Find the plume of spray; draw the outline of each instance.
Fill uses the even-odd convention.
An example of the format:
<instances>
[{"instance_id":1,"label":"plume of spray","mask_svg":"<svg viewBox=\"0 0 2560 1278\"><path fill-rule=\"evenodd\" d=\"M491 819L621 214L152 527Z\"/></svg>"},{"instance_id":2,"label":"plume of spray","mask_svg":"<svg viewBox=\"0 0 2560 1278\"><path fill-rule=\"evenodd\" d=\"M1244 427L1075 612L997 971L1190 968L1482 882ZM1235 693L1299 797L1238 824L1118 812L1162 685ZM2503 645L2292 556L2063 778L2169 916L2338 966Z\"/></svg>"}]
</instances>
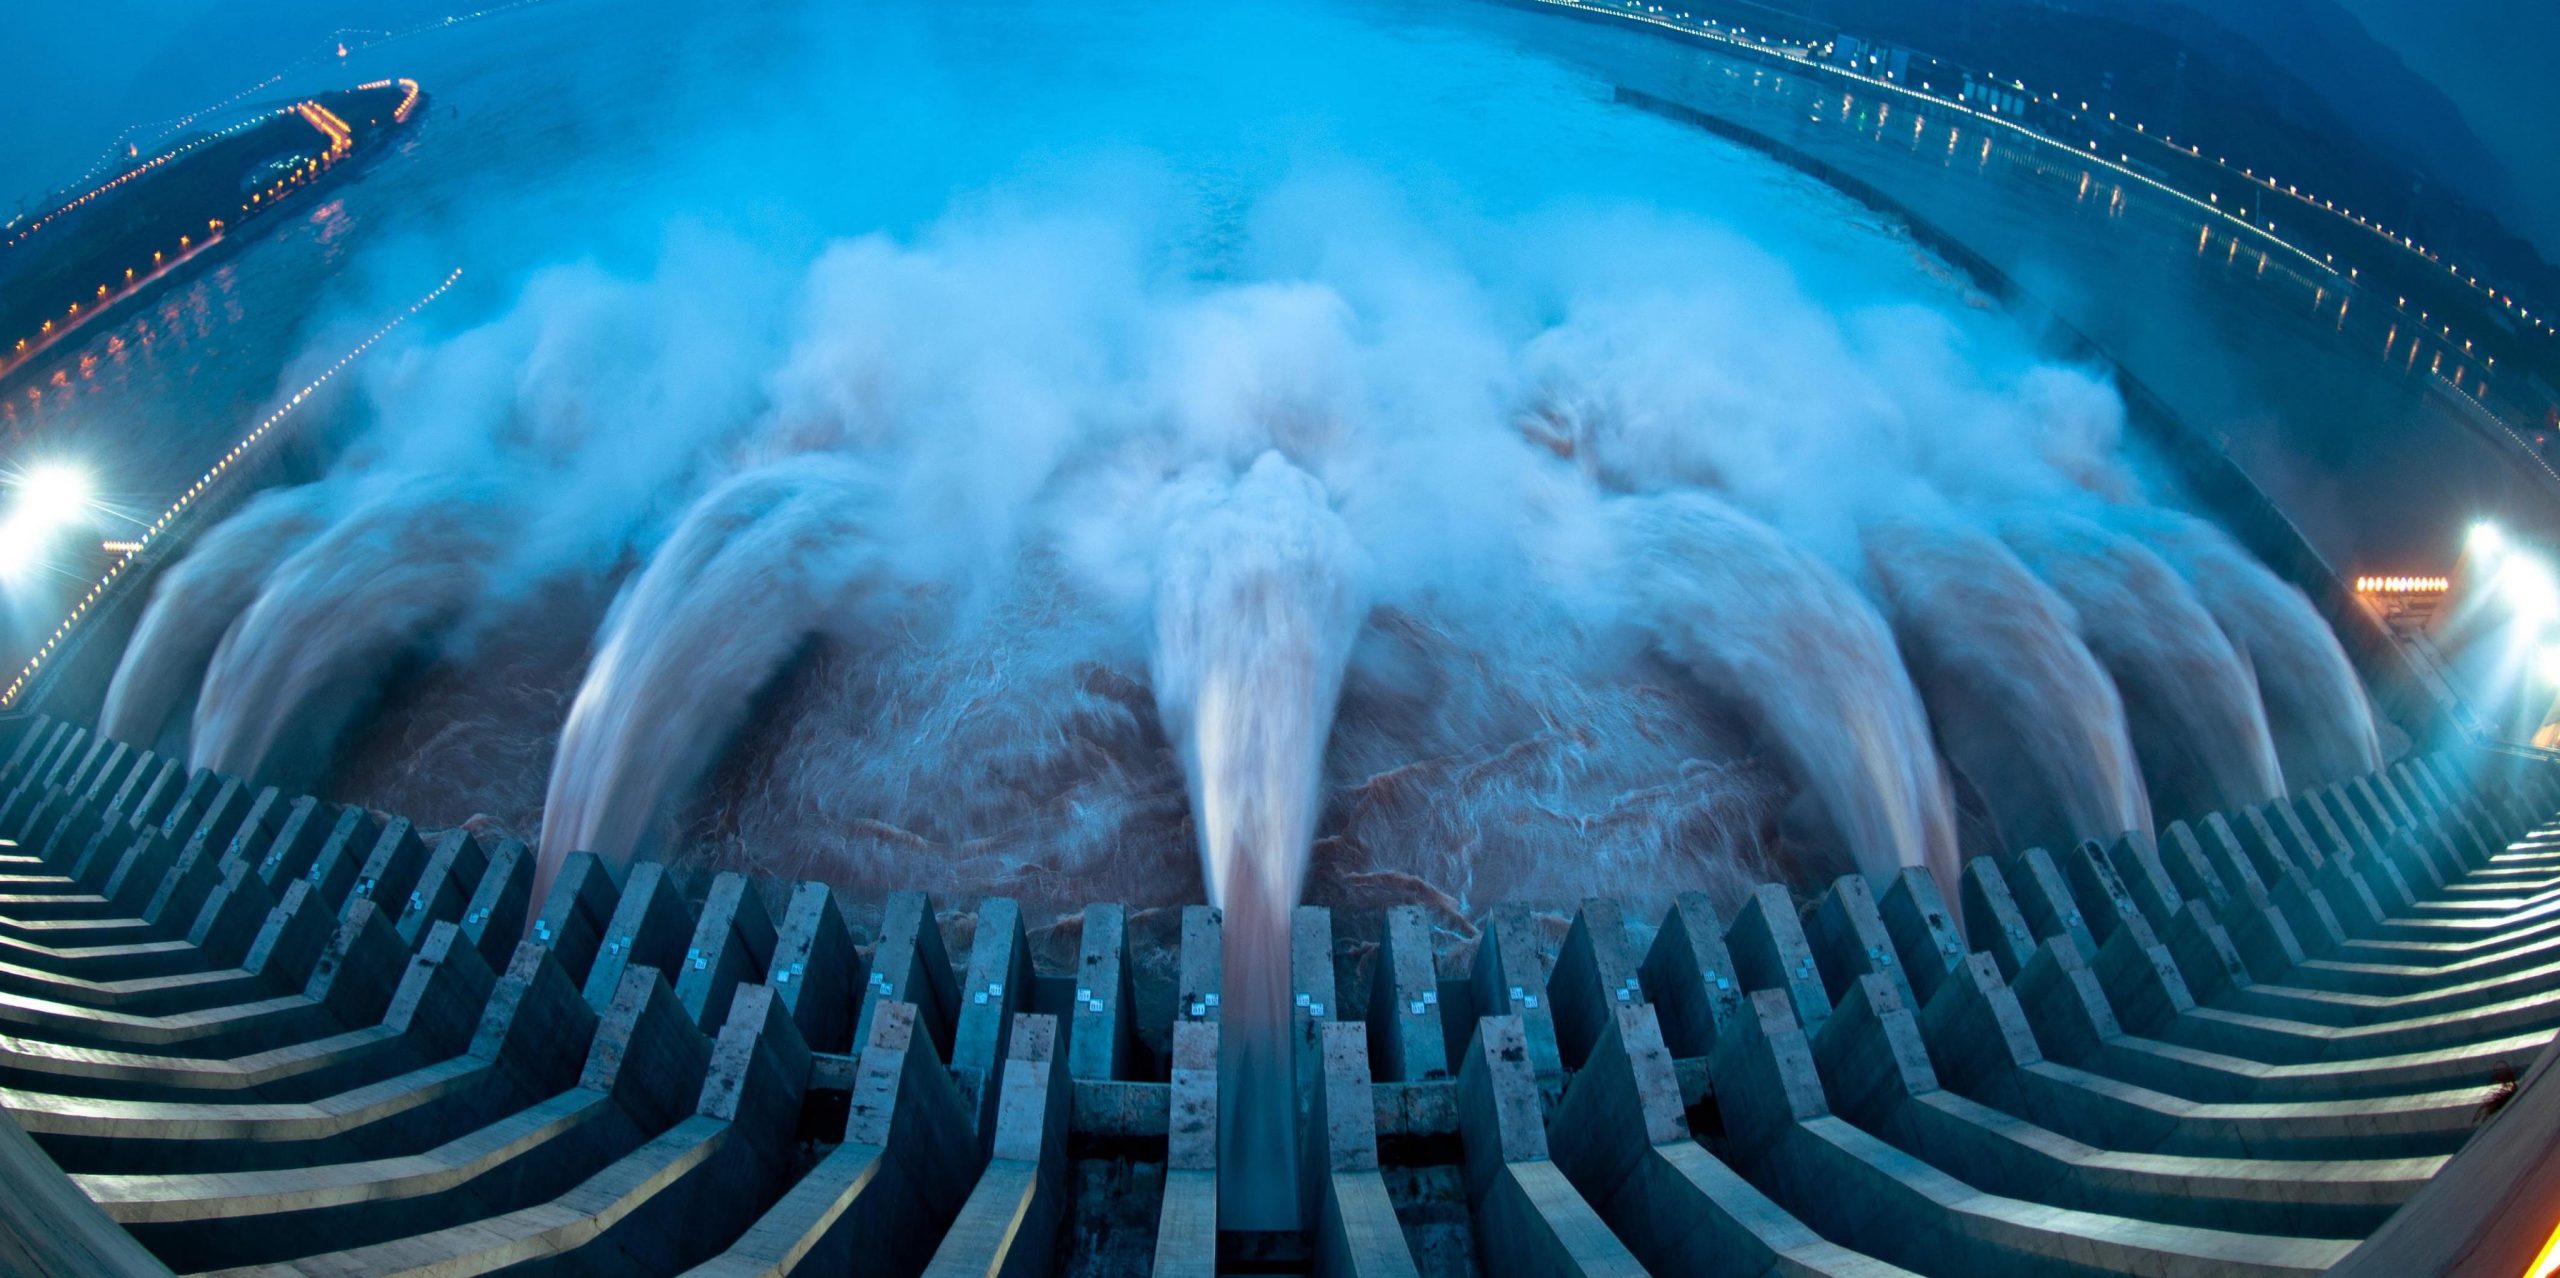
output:
<instances>
[{"instance_id":1,"label":"plume of spray","mask_svg":"<svg viewBox=\"0 0 2560 1278\"><path fill-rule=\"evenodd\" d=\"M2001 520L1999 534L2074 609L2084 642L2110 673L2124 701L2130 733L2155 810L2181 817L2232 806L2267 802L2284 794L2284 783L2262 702L2247 661L2216 624L2187 583L2159 556L2088 517L2056 511L2017 513Z\"/></svg>"},{"instance_id":2,"label":"plume of spray","mask_svg":"<svg viewBox=\"0 0 2560 1278\"><path fill-rule=\"evenodd\" d=\"M2111 513L2110 520L2136 536L2182 574L2255 675L2285 783L2297 789L2363 776L2382 767L2382 750L2374 718L2361 681L2337 638L2301 590L2280 579L2219 530L2183 513L2155 508L2125 508Z\"/></svg>"},{"instance_id":3,"label":"plume of spray","mask_svg":"<svg viewBox=\"0 0 2560 1278\"><path fill-rule=\"evenodd\" d=\"M730 477L700 497L612 605L561 732L545 801L534 899L540 900L570 852L591 851L618 867L633 858L662 807L684 795L745 718L755 697L813 632L832 629L888 578L874 520L881 505L871 471L845 458L813 454L767 465Z\"/></svg>"},{"instance_id":4,"label":"plume of spray","mask_svg":"<svg viewBox=\"0 0 2560 1278\"><path fill-rule=\"evenodd\" d=\"M280 778L316 767L353 718L376 697L390 670L449 628L481 590L496 517L493 489L474 477L412 476L368 485L333 525L280 565L220 642L209 664L193 722L190 754L200 766L243 777Z\"/></svg>"},{"instance_id":5,"label":"plume of spray","mask_svg":"<svg viewBox=\"0 0 2560 1278\"><path fill-rule=\"evenodd\" d=\"M106 692L99 730L111 739L147 745L155 743L200 680L229 627L256 599L268 572L312 537L320 527L328 491L318 484L262 492L229 518L197 538L183 559L159 573L148 605L124 651Z\"/></svg>"},{"instance_id":6,"label":"plume of spray","mask_svg":"<svg viewBox=\"0 0 2560 1278\"><path fill-rule=\"evenodd\" d=\"M1775 531L1701 492L1621 498L1614 503L1629 616L1651 632L1660 649L1714 691L1737 702L1820 804L1862 871L1879 882L1904 866L1924 866L1951 891L1957 870L1952 807L1922 704L1881 618L1843 577Z\"/></svg>"},{"instance_id":7,"label":"plume of spray","mask_svg":"<svg viewBox=\"0 0 2560 1278\"><path fill-rule=\"evenodd\" d=\"M1995 538L1961 523L1888 518L1865 526L1864 542L1881 601L1943 749L1989 803L2006 845L2017 848L2152 830L2151 813L2118 691L2077 633L2073 610Z\"/></svg>"},{"instance_id":8,"label":"plume of spray","mask_svg":"<svg viewBox=\"0 0 2560 1278\"><path fill-rule=\"evenodd\" d=\"M1989 499L2048 500L2086 488L2119 489L2111 451L2120 414L2113 391L2088 375L2046 365L1988 366L1944 316L1904 306L1838 315L1813 306L1769 306L1796 286L1784 277L1736 284L1711 274L1677 288L1639 284L1614 297L1581 299L1564 324L1539 336L1526 353L1539 376L1520 429L1608 492L1715 491L1863 588L1885 615L1942 749L1986 797L2005 839L2038 841L2146 827L2151 822L2116 692L2075 632L2071 611L1994 539L1971 527L1963 507ZM1689 357L1702 335L1743 358L1702 361Z\"/></svg>"},{"instance_id":9,"label":"plume of spray","mask_svg":"<svg viewBox=\"0 0 2560 1278\"><path fill-rule=\"evenodd\" d=\"M1183 760L1210 898L1224 913L1220 1144L1225 1158L1257 1170L1256 1176L1221 1178L1221 1216L1252 1228L1288 1228L1298 1219L1294 1097L1289 1039L1291 915L1304 880L1321 798L1324 748L1351 648L1364 612L1359 551L1316 480L1275 453L1265 453L1231 484L1196 475L1177 482L1155 574L1154 637L1150 665L1159 716Z\"/></svg>"}]
</instances>

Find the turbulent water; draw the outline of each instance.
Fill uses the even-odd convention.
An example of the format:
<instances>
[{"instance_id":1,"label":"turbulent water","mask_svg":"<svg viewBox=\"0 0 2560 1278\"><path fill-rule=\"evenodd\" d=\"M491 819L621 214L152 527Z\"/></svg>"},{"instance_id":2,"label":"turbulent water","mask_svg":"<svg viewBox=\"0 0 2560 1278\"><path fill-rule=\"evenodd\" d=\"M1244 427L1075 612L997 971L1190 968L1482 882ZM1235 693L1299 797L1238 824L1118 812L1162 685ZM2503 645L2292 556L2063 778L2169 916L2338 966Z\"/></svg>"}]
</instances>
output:
<instances>
[{"instance_id":1,"label":"turbulent water","mask_svg":"<svg viewBox=\"0 0 2560 1278\"><path fill-rule=\"evenodd\" d=\"M1615 896L1641 912L1694 889L1729 907L1751 884L1925 868L1950 886L1964 853L2111 835L2371 767L2379 742L2351 668L2306 602L2208 526L2152 502L2106 372L2053 360L1902 236L1751 154L1612 104L1608 84L1545 57L1512 16L1377 4L1080 5L988 15L921 3L716 7L561 0L506 23L509 64L424 62L438 104L401 182L367 181L334 214L374 229L342 274L375 281L472 262L476 287L367 359L314 485L248 505L162 578L107 700L117 732L166 740L183 721L193 762L537 844L539 894L572 852L824 880L859 900L919 887L948 907L1003 893L1045 922L1092 900L1224 907L1222 1122L1226 1220L1295 1222L1290 908L1414 903L1457 939L1494 903Z\"/></svg>"},{"instance_id":2,"label":"turbulent water","mask_svg":"<svg viewBox=\"0 0 2560 1278\"><path fill-rule=\"evenodd\" d=\"M334 216L371 229L327 259L370 292L468 257L474 287L364 365L324 482L244 510L165 576L110 695L109 721L139 737L187 723L195 761L537 841L546 874L579 849L825 879L860 893L1012 894L1049 913L1092 899L1226 905L1235 980L1278 980L1290 903L1416 901L1459 934L1493 901L1738 893L1753 880L1954 868L1958 849L2104 836L2371 766L2379 742L2351 670L2307 603L2211 530L2151 504L2104 371L2054 362L1901 236L1751 154L1611 104L1608 84L1546 57L1512 18L1377 5L1083 6L984 20L929 4L651 8L667 58L622 57L646 22L563 0L502 22L523 56L502 67L423 40L412 48L440 103L396 181L353 186ZM305 245L300 230L243 257L254 272Z\"/></svg>"},{"instance_id":3,"label":"turbulent water","mask_svg":"<svg viewBox=\"0 0 2560 1278\"><path fill-rule=\"evenodd\" d=\"M432 644L458 619L482 587L491 547L484 536L490 493L474 479L415 475L374 488L353 501L337 521L279 564L226 633L210 659L191 729L189 755L196 764L228 774L288 782L315 777L346 724L375 699L398 665Z\"/></svg>"},{"instance_id":4,"label":"turbulent water","mask_svg":"<svg viewBox=\"0 0 2560 1278\"><path fill-rule=\"evenodd\" d=\"M2000 531L2026 562L2072 606L2088 647L2114 678L2126 702L2131 736L2154 807L2168 817L2190 817L2224 807L2267 802L2286 793L2267 712L2251 667L2184 580L2150 549L2084 515L2041 511L2004 519Z\"/></svg>"},{"instance_id":5,"label":"turbulent water","mask_svg":"<svg viewBox=\"0 0 2560 1278\"><path fill-rule=\"evenodd\" d=\"M1156 573L1154 642L1149 665L1159 712L1183 759L1211 902L1223 908L1224 965L1220 1078L1236 1095L1223 1109L1220 1147L1273 1175L1232 1182L1222 1197L1222 1215L1256 1227L1284 1228L1296 1218L1294 1164L1290 919L1303 887L1321 796L1325 742L1363 608L1357 545L1313 478L1269 452L1231 483L1192 480L1178 493Z\"/></svg>"},{"instance_id":6,"label":"turbulent water","mask_svg":"<svg viewBox=\"0 0 2560 1278\"><path fill-rule=\"evenodd\" d=\"M123 653L100 714L101 731L116 740L156 746L174 715L189 701L231 623L254 602L275 564L306 541L323 525L325 492L320 486L301 486L264 493L196 541L185 557L155 579L152 602Z\"/></svg>"},{"instance_id":7,"label":"turbulent water","mask_svg":"<svg viewBox=\"0 0 2560 1278\"><path fill-rule=\"evenodd\" d=\"M2283 582L2218 530L2188 515L2157 509L2120 512L2117 518L2190 581L2203 605L2249 665L2263 699L2284 782L2296 791L2372 773L2383 764L2376 724L2362 684L2339 641L2300 589Z\"/></svg>"},{"instance_id":8,"label":"turbulent water","mask_svg":"<svg viewBox=\"0 0 2560 1278\"><path fill-rule=\"evenodd\" d=\"M1871 526L1864 541L1903 659L1909 666L1942 749L1992 809L2003 841L2013 846L2051 846L2115 832L2152 830L2152 815L2117 687L2076 633L2076 615L2060 595L2036 579L1998 540L1977 528L1901 520Z\"/></svg>"},{"instance_id":9,"label":"turbulent water","mask_svg":"<svg viewBox=\"0 0 2560 1278\"><path fill-rule=\"evenodd\" d=\"M1765 739L1787 758L1800 783L1818 799L1862 870L1881 881L1903 866L1922 866L1950 884L1957 868L1952 811L1926 716L1885 626L1847 582L1772 531L1702 493L1620 500L1630 613L1652 632L1667 655L1692 670L1704 684L1743 705Z\"/></svg>"},{"instance_id":10,"label":"turbulent water","mask_svg":"<svg viewBox=\"0 0 2560 1278\"><path fill-rule=\"evenodd\" d=\"M616 867L628 865L662 807L688 793L745 716L759 690L811 633L843 623L858 594L884 582L878 539L868 526L879 507L870 473L843 458L808 456L743 473L709 492L697 503L612 607L562 730L543 815L535 899L539 899L571 851L592 851Z\"/></svg>"}]
</instances>

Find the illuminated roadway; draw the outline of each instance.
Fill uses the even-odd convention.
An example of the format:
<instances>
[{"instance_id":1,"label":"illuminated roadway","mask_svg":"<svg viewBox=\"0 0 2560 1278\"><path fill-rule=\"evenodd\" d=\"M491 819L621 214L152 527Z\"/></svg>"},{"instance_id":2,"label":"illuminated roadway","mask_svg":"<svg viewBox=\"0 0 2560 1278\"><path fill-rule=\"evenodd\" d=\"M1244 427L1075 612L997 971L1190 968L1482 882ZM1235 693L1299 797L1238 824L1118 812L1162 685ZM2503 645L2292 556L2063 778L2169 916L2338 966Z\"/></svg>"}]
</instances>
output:
<instances>
[{"instance_id":1,"label":"illuminated roadway","mask_svg":"<svg viewBox=\"0 0 2560 1278\"><path fill-rule=\"evenodd\" d=\"M1864 181L1974 250L2149 387L2186 421L2215 436L2341 573L2442 572L2471 522L2488 517L2529 538L2560 545L2560 478L2508 430L2534 420L2533 405L2501 402L2505 378L2442 331L2440 318L2403 310L2266 236L2129 170L1935 101L1916 111L1917 96L1825 75L1819 82L1760 58L1734 58L1666 33L1511 8L1486 8L1485 21L1616 82L1740 125Z\"/></svg>"}]
</instances>

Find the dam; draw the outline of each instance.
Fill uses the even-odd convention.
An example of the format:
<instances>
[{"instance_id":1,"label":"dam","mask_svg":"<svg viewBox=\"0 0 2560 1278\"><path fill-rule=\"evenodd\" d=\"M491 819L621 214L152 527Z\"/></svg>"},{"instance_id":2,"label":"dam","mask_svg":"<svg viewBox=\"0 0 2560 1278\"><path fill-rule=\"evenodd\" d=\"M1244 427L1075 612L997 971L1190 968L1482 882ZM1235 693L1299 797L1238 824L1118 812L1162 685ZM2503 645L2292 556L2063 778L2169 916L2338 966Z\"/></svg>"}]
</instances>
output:
<instances>
[{"instance_id":1,"label":"dam","mask_svg":"<svg viewBox=\"0 0 2560 1278\"><path fill-rule=\"evenodd\" d=\"M2072 80L2068 57L1987 78L1856 0L1765 27L1759 4L1259 0L1185 12L1119 0L990 16L921 2L519 0L449 16L389 5L378 29L310 31L291 13L194 24L163 61L250 83L130 150L223 160L187 182L245 206L215 258L104 294L98 315L0 379L0 650L19 672L0 688L0 1273L67 1274L2532 1274L2553 1256L2560 1051L2560 477L2537 421L2555 364L2522 260L2399 241L2323 207L2334 176L2240 168ZM27 232L20 269L145 213L136 179ZM2121 52L2232 90L2146 36Z\"/></svg>"},{"instance_id":2,"label":"dam","mask_svg":"<svg viewBox=\"0 0 2560 1278\"><path fill-rule=\"evenodd\" d=\"M2516 1170L2553 1156L2549 1041L2560 1014L2544 954L2560 860L2560 777L2549 764L2482 750L2417 755L2353 781L2115 841L1968 861L1952 894L1922 871L1840 878L1803 907L1773 883L1727 916L1693 893L1657 917L1592 898L1561 929L1521 908L1495 908L1468 953L1451 952L1419 908L1291 910L1286 943L1299 1221L1284 1229L1227 1229L1219 1186L1276 1169L1220 1159L1221 913L1091 906L1035 944L1011 900L851 899L827 886L725 874L691 884L649 862L621 875L581 853L537 900L528 849L227 778L40 716L13 724L0 825L12 838L0 911L11 1215L0 1252L24 1273L765 1272L1099 1273L2310 1272L2433 1272L2457 1246L2528 1257L2540 1240L2486 1227ZM64 1175L77 1197L35 1192Z\"/></svg>"}]
</instances>

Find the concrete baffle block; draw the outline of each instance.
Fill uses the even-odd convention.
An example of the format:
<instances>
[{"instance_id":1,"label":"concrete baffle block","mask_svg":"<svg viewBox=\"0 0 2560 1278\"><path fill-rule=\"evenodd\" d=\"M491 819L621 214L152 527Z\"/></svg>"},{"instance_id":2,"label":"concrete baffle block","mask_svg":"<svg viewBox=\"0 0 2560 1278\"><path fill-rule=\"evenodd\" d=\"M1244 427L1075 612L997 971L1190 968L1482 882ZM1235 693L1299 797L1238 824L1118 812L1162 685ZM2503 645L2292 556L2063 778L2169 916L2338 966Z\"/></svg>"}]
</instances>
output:
<instances>
[{"instance_id":1,"label":"concrete baffle block","mask_svg":"<svg viewBox=\"0 0 2560 1278\"><path fill-rule=\"evenodd\" d=\"M1926 1001L1968 953L1956 916L1946 905L1937 879L1924 867L1908 866L1897 872L1876 907L1908 983L1917 998Z\"/></svg>"},{"instance_id":2,"label":"concrete baffle block","mask_svg":"<svg viewBox=\"0 0 2560 1278\"><path fill-rule=\"evenodd\" d=\"M1321 1275L1411 1276L1417 1272L1379 1169L1376 1114L1369 1063L1369 1035L1358 1022L1330 1022L1321 1026L1319 1051L1324 1075L1314 1094L1301 1162L1309 1171L1316 1208L1312 1241L1313 1271Z\"/></svg>"},{"instance_id":3,"label":"concrete baffle block","mask_svg":"<svg viewBox=\"0 0 2560 1278\"><path fill-rule=\"evenodd\" d=\"M925 1273L941 1278L987 1275L1017 1278L1050 1273L1067 1194L1066 1141L1072 1088L1055 1016L1019 1013L1008 1035L991 1157Z\"/></svg>"},{"instance_id":4,"label":"concrete baffle block","mask_svg":"<svg viewBox=\"0 0 2560 1278\"><path fill-rule=\"evenodd\" d=\"M600 934L583 988L590 1005L600 1011L610 1004L626 970L639 965L682 976L685 966L685 949L696 923L680 899L661 862L644 862L634 865Z\"/></svg>"},{"instance_id":5,"label":"concrete baffle block","mask_svg":"<svg viewBox=\"0 0 2560 1278\"><path fill-rule=\"evenodd\" d=\"M1867 878L1854 874L1838 878L1818 901L1805 921L1806 936L1824 983L1826 1001L1835 1004L1862 975L1877 975L1886 978L1909 995L1911 984Z\"/></svg>"},{"instance_id":6,"label":"concrete baffle block","mask_svg":"<svg viewBox=\"0 0 2560 1278\"><path fill-rule=\"evenodd\" d=\"M706 1030L726 1024L729 1001L741 984L763 979L773 951L776 928L752 880L734 871L716 875L686 949L676 987L678 999Z\"/></svg>"},{"instance_id":7,"label":"concrete baffle block","mask_svg":"<svg viewBox=\"0 0 2560 1278\"><path fill-rule=\"evenodd\" d=\"M1115 904L1092 904L1083 911L1082 937L1075 973L1067 1058L1070 1076L1080 1079L1109 1080L1133 1076L1136 1050L1133 985L1125 908Z\"/></svg>"},{"instance_id":8,"label":"concrete baffle block","mask_svg":"<svg viewBox=\"0 0 2560 1278\"><path fill-rule=\"evenodd\" d=\"M1816 1025L1829 1014L1830 1002L1819 967L1790 895L1780 885L1764 884L1754 890L1741 907L1725 938L1746 991L1776 990L1785 996L1799 1021Z\"/></svg>"},{"instance_id":9,"label":"concrete baffle block","mask_svg":"<svg viewBox=\"0 0 2560 1278\"><path fill-rule=\"evenodd\" d=\"M1368 1009L1369 1058L1379 1077L1392 1081L1417 1081L1449 1078L1446 1039L1439 1001L1438 978L1428 918L1418 906L1400 905L1386 910Z\"/></svg>"},{"instance_id":10,"label":"concrete baffle block","mask_svg":"<svg viewBox=\"0 0 2560 1278\"><path fill-rule=\"evenodd\" d=\"M582 984L589 978L611 920L619 913L620 891L602 860L590 852L573 852L566 857L533 921L529 938L547 947L569 977Z\"/></svg>"},{"instance_id":11,"label":"concrete baffle block","mask_svg":"<svg viewBox=\"0 0 2560 1278\"><path fill-rule=\"evenodd\" d=\"M855 1032L856 1041L868 1041L872 1021L884 1003L903 1002L913 1005L916 1026L928 1037L938 1057L948 1061L953 1041L957 998L952 969L930 900L921 891L893 891L884 904L883 929L873 952Z\"/></svg>"},{"instance_id":12,"label":"concrete baffle block","mask_svg":"<svg viewBox=\"0 0 2560 1278\"><path fill-rule=\"evenodd\" d=\"M1584 900L1557 955L1555 966L1548 980L1549 1001L1555 1016L1560 1057L1568 1071L1578 1068L1620 1007L1644 1004L1646 997L1620 909L1614 900L1591 898Z\"/></svg>"},{"instance_id":13,"label":"concrete baffle block","mask_svg":"<svg viewBox=\"0 0 2560 1278\"><path fill-rule=\"evenodd\" d=\"M982 1151L991 1152L1002 1070L1016 1013L1030 1005L1033 975L1026 932L1018 903L1008 898L989 898L980 902L970 964L960 993L951 1068L963 1104L971 1115Z\"/></svg>"},{"instance_id":14,"label":"concrete baffle block","mask_svg":"<svg viewBox=\"0 0 2560 1278\"><path fill-rule=\"evenodd\" d=\"M1724 925L1703 893L1690 892L1677 895L1641 965L1640 973L1667 1047L1678 1057L1704 1057L1712 1047L1719 1024L1738 1009L1744 998L1738 973L1723 940Z\"/></svg>"},{"instance_id":15,"label":"concrete baffle block","mask_svg":"<svg viewBox=\"0 0 2560 1278\"><path fill-rule=\"evenodd\" d=\"M1488 1275L1640 1275L1646 1271L1549 1157L1540 1084L1532 1069L1523 1017L1506 1015L1479 1018L1477 1032L1459 1066L1458 1107L1465 1179L1478 1242L1477 1256Z\"/></svg>"},{"instance_id":16,"label":"concrete baffle block","mask_svg":"<svg viewBox=\"0 0 2560 1278\"><path fill-rule=\"evenodd\" d=\"M767 978L811 1050L835 1053L849 1049L854 1008L851 996L858 961L844 917L830 886L812 881L794 885L776 930Z\"/></svg>"}]
</instances>

